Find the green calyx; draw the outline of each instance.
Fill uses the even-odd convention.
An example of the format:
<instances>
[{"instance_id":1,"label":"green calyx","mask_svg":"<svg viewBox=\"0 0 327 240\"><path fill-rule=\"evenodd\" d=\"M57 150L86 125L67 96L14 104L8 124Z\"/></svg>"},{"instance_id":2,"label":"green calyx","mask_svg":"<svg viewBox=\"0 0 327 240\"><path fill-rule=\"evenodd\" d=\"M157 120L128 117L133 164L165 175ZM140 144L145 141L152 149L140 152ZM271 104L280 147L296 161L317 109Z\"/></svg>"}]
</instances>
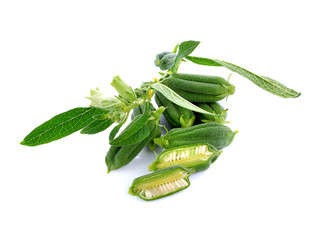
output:
<instances>
[{"instance_id":1,"label":"green calyx","mask_svg":"<svg viewBox=\"0 0 327 240\"><path fill-rule=\"evenodd\" d=\"M162 148L166 148L163 146L167 146L169 143L167 139L166 141L164 137L166 136L162 136L158 138L154 138L153 140L155 144L161 146Z\"/></svg>"},{"instance_id":2,"label":"green calyx","mask_svg":"<svg viewBox=\"0 0 327 240\"><path fill-rule=\"evenodd\" d=\"M192 117L187 119L185 122L184 117L184 115L182 115L180 116L180 120L181 128L185 128L190 127L192 126L195 120L195 117L193 113L192 116Z\"/></svg>"},{"instance_id":3,"label":"green calyx","mask_svg":"<svg viewBox=\"0 0 327 240\"><path fill-rule=\"evenodd\" d=\"M197 119L198 121L196 122L200 123L211 122L216 122L220 124L225 124L226 122L227 113L228 109L224 109L218 102L210 102L208 103L196 103L196 105L202 109L211 113L218 114L222 115L221 116L217 116L206 114L200 113L196 113Z\"/></svg>"}]
</instances>

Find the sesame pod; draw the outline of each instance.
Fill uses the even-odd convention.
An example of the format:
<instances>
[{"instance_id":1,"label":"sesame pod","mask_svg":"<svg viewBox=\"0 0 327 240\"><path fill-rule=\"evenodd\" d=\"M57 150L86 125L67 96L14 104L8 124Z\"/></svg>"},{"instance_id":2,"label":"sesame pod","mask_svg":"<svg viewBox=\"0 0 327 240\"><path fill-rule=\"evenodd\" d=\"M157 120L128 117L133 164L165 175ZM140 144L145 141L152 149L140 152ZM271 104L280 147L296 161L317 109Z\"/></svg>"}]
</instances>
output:
<instances>
[{"instance_id":1,"label":"sesame pod","mask_svg":"<svg viewBox=\"0 0 327 240\"><path fill-rule=\"evenodd\" d=\"M175 104L169 100L159 92L156 92L155 96L155 100L158 106L163 106L166 108L163 114L166 119L171 125L171 126L176 128L183 127L181 128L188 127L189 127L193 125L195 118L195 117L194 113L190 110L182 107L176 104Z\"/></svg>"},{"instance_id":2,"label":"sesame pod","mask_svg":"<svg viewBox=\"0 0 327 240\"><path fill-rule=\"evenodd\" d=\"M194 104L201 108L203 108L202 109L215 114L222 114L222 116L214 116L207 114L200 113L196 113L198 123L211 122L216 122L221 124L225 124L225 122L227 115L227 108L226 110L217 102L210 102L208 103L196 103Z\"/></svg>"},{"instance_id":3,"label":"sesame pod","mask_svg":"<svg viewBox=\"0 0 327 240\"><path fill-rule=\"evenodd\" d=\"M224 125L214 122L204 123L187 128L176 128L171 130L165 135L159 138L155 138L154 142L159 145L163 148L167 149L187 145L191 145L195 144L204 143L213 145L216 149L221 149L231 144L235 135L239 131L233 131L228 127Z\"/></svg>"},{"instance_id":4,"label":"sesame pod","mask_svg":"<svg viewBox=\"0 0 327 240\"><path fill-rule=\"evenodd\" d=\"M143 140L142 141L135 144L120 146L111 146L109 149L105 158L105 161L108 168L108 174L111 170L115 170L120 168L126 165L134 159L151 140L160 132L160 128L156 126L154 121L148 121L148 126L151 130L149 135Z\"/></svg>"},{"instance_id":5,"label":"sesame pod","mask_svg":"<svg viewBox=\"0 0 327 240\"><path fill-rule=\"evenodd\" d=\"M181 165L181 166L192 169L196 171L206 170L218 157L222 151L218 151L216 148L209 144L196 144L194 145L190 145L173 148L164 150L150 166L149 164L149 171L153 171L173 166Z\"/></svg>"},{"instance_id":6,"label":"sesame pod","mask_svg":"<svg viewBox=\"0 0 327 240\"><path fill-rule=\"evenodd\" d=\"M194 74L172 73L168 78L164 79L162 83L167 86L173 90L182 97L191 102L215 102L221 100L226 97L235 93L235 86L231 84L222 77L215 76L201 75Z\"/></svg>"},{"instance_id":7,"label":"sesame pod","mask_svg":"<svg viewBox=\"0 0 327 240\"><path fill-rule=\"evenodd\" d=\"M161 70L167 70L171 68L174 64L175 62L176 54L172 52L164 52L157 54L154 62L157 67L160 67Z\"/></svg>"},{"instance_id":8,"label":"sesame pod","mask_svg":"<svg viewBox=\"0 0 327 240\"><path fill-rule=\"evenodd\" d=\"M188 169L181 166L175 166L159 170L154 172L140 177L135 179L134 180L131 187L129 189L129 194L140 197L141 199L149 201L149 200L153 200L157 199L173 194L189 187L190 183L188 179L192 171Z\"/></svg>"}]
</instances>

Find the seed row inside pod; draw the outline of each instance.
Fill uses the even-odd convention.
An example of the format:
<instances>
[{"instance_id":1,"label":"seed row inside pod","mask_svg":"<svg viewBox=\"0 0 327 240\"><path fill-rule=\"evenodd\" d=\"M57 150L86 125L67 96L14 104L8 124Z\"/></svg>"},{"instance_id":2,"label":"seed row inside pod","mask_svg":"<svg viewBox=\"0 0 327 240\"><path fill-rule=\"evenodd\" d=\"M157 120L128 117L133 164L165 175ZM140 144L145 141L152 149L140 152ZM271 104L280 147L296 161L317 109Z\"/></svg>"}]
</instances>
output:
<instances>
[{"instance_id":1,"label":"seed row inside pod","mask_svg":"<svg viewBox=\"0 0 327 240\"><path fill-rule=\"evenodd\" d=\"M186 188L190 185L188 178L192 172L192 171L181 166L175 166L166 168L140 177L134 180L132 185L129 190L129 194L137 196L145 200L152 200L160 198L174 193L182 190Z\"/></svg>"},{"instance_id":2,"label":"seed row inside pod","mask_svg":"<svg viewBox=\"0 0 327 240\"><path fill-rule=\"evenodd\" d=\"M149 167L149 171L153 171L161 169L172 166L180 165L184 167L192 169L196 171L207 169L217 158L220 155L221 151L219 151L212 146L208 144L198 144L194 145L188 145L170 149L165 149Z\"/></svg>"}]
</instances>

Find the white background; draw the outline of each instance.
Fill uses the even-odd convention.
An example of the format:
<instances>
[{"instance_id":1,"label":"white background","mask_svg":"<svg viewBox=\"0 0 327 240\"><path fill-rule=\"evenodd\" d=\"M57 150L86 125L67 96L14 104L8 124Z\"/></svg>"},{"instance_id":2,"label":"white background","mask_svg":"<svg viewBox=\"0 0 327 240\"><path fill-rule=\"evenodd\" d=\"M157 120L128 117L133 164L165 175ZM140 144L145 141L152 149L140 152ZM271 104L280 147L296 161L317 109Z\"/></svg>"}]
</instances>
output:
<instances>
[{"instance_id":1,"label":"white background","mask_svg":"<svg viewBox=\"0 0 327 240\"><path fill-rule=\"evenodd\" d=\"M327 88L326 69L326 24L327 20L324 1L139 1L8 1L0 2L1 157L0 163L0 239L185 239L195 238L210 239L327 239L326 92ZM230 81L236 85L236 93L222 104L229 108L228 117L230 128L240 130L234 141L209 170L190 176L191 185L187 190L160 200L147 202L126 193L133 179L148 172L146 167L156 158L148 149L127 166L107 175L104 157L107 151L109 130L96 135L87 136L77 133L59 141L36 147L18 145L32 129L57 114L75 107L88 105L89 89L98 87L109 95L115 94L110 84L112 77L118 74L133 87L160 75L153 63L155 55L162 51L171 51L176 44L186 40L197 40L201 42L193 55L220 59L234 63L261 75L267 75L302 93L298 99L283 99L265 92L237 74L232 75ZM180 68L180 72L211 74L228 77L230 72L224 69L199 66L186 62Z\"/></svg>"}]
</instances>

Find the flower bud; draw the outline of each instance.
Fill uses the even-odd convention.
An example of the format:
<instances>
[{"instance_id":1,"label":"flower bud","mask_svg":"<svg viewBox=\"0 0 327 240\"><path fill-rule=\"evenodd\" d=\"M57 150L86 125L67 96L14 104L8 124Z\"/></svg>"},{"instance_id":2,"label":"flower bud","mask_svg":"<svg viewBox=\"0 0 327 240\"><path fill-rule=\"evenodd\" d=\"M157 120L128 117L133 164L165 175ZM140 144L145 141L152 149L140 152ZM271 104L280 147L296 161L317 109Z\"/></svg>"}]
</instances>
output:
<instances>
[{"instance_id":1,"label":"flower bud","mask_svg":"<svg viewBox=\"0 0 327 240\"><path fill-rule=\"evenodd\" d=\"M122 108L124 104L124 103L119 100L114 98L108 97L97 88L94 90L90 90L90 96L85 98L91 100L90 106L92 106L106 109L113 108Z\"/></svg>"},{"instance_id":2,"label":"flower bud","mask_svg":"<svg viewBox=\"0 0 327 240\"><path fill-rule=\"evenodd\" d=\"M167 70L171 68L174 64L175 62L176 54L172 52L164 52L157 54L154 62L157 67L160 67L161 70Z\"/></svg>"},{"instance_id":3,"label":"flower bud","mask_svg":"<svg viewBox=\"0 0 327 240\"><path fill-rule=\"evenodd\" d=\"M126 84L119 76L115 76L112 81L111 84L116 90L119 94L120 96L129 101L134 101L137 99L136 95L131 87Z\"/></svg>"}]
</instances>

